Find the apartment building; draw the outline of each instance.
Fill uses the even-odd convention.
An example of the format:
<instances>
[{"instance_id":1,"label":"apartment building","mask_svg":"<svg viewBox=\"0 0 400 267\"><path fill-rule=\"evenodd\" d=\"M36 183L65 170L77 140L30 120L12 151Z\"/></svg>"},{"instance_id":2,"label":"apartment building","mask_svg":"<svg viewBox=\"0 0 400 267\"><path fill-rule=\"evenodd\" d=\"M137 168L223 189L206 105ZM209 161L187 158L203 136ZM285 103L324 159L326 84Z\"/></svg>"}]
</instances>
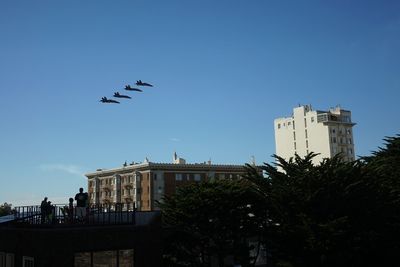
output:
<instances>
[{"instance_id":1,"label":"apartment building","mask_svg":"<svg viewBox=\"0 0 400 267\"><path fill-rule=\"evenodd\" d=\"M319 155L315 157L313 162L317 164L325 158L330 158L340 153L345 161L351 161L355 160L355 156L353 132L353 126L356 124L351 121L351 111L342 109L338 106L327 111L313 110L311 105L303 105L293 109L293 114L289 117L278 118L274 120L276 152L277 155L288 160L296 154L303 157L310 152L319 153Z\"/></svg>"},{"instance_id":2,"label":"apartment building","mask_svg":"<svg viewBox=\"0 0 400 267\"><path fill-rule=\"evenodd\" d=\"M121 167L112 169L99 169L92 173L86 174L88 181L88 190L90 203L96 204L119 203L123 203L132 206L135 202L136 209L144 211L157 210L156 201L161 200L164 195L172 195L178 187L187 184L211 179L238 178L246 171L244 165L222 165L212 164L211 161L200 163L189 164L183 159L178 157L175 152L172 163L161 163L151 162L147 159L141 163L137 163L125 164Z\"/></svg>"}]
</instances>

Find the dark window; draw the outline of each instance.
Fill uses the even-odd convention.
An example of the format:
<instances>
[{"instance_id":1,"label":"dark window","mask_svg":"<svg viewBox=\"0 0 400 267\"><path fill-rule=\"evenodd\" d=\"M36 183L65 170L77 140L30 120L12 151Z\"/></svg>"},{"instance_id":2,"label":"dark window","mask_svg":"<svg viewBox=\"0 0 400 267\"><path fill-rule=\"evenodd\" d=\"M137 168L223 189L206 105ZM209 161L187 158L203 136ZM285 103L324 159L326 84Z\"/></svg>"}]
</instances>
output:
<instances>
[{"instance_id":1,"label":"dark window","mask_svg":"<svg viewBox=\"0 0 400 267\"><path fill-rule=\"evenodd\" d=\"M23 265L21 266L26 267L34 267L34 258L32 257L23 256Z\"/></svg>"},{"instance_id":2,"label":"dark window","mask_svg":"<svg viewBox=\"0 0 400 267\"><path fill-rule=\"evenodd\" d=\"M195 182L196 181L200 181L201 179L201 175L199 174L195 174L194 177Z\"/></svg>"}]
</instances>

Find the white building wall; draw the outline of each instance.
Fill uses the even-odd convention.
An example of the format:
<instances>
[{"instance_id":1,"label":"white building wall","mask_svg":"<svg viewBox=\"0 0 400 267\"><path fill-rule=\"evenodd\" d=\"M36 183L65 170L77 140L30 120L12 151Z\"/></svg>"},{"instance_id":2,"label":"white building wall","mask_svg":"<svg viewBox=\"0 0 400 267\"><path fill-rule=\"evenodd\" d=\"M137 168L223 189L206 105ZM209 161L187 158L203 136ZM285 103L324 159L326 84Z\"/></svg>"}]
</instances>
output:
<instances>
[{"instance_id":1,"label":"white building wall","mask_svg":"<svg viewBox=\"0 0 400 267\"><path fill-rule=\"evenodd\" d=\"M288 160L296 154L302 157L311 152L320 154L313 159L314 164L318 164L325 158L329 158L341 152L344 160L349 161L354 160L354 144L352 128L355 124L351 122L351 112L343 110L338 107L327 111L313 111L310 105L296 107L293 110L293 115L289 117L275 119L274 124L275 134L276 154ZM318 120L318 115L326 116L327 120Z\"/></svg>"}]
</instances>

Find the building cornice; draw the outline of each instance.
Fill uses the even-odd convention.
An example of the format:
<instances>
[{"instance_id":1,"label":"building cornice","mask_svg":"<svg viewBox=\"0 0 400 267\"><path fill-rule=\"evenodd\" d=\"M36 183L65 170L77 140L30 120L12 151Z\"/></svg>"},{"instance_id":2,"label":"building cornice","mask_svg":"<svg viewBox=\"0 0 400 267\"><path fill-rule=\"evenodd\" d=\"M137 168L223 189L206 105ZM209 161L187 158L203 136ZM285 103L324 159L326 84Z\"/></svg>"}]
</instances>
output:
<instances>
[{"instance_id":1,"label":"building cornice","mask_svg":"<svg viewBox=\"0 0 400 267\"><path fill-rule=\"evenodd\" d=\"M201 163L187 164L161 163L149 162L125 166L111 169L101 169L95 172L84 174L88 179L93 178L97 176L110 176L116 174L126 173L130 173L136 171L147 171L145 170L154 171L158 170L173 171L177 170L184 171L182 170L193 171L234 171L241 172L245 171L245 165L214 164Z\"/></svg>"}]
</instances>

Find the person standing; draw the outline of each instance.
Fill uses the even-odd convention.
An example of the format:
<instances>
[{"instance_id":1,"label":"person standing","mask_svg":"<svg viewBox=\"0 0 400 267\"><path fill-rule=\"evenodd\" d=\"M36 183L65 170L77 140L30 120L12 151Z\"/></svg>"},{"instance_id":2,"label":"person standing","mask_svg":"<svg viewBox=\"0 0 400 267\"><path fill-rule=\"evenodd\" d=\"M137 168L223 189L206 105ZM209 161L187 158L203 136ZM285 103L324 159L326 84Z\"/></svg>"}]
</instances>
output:
<instances>
[{"instance_id":1,"label":"person standing","mask_svg":"<svg viewBox=\"0 0 400 267\"><path fill-rule=\"evenodd\" d=\"M83 188L80 188L78 193L75 195L75 199L77 203L76 206L76 215L79 221L84 221L84 220L86 216L86 211L88 198L88 194L83 192Z\"/></svg>"},{"instance_id":2,"label":"person standing","mask_svg":"<svg viewBox=\"0 0 400 267\"><path fill-rule=\"evenodd\" d=\"M42 201L40 206L41 210L41 222L43 225L46 221L47 217L47 210L48 212L47 206L47 202L48 198L46 196L43 201Z\"/></svg>"}]
</instances>

